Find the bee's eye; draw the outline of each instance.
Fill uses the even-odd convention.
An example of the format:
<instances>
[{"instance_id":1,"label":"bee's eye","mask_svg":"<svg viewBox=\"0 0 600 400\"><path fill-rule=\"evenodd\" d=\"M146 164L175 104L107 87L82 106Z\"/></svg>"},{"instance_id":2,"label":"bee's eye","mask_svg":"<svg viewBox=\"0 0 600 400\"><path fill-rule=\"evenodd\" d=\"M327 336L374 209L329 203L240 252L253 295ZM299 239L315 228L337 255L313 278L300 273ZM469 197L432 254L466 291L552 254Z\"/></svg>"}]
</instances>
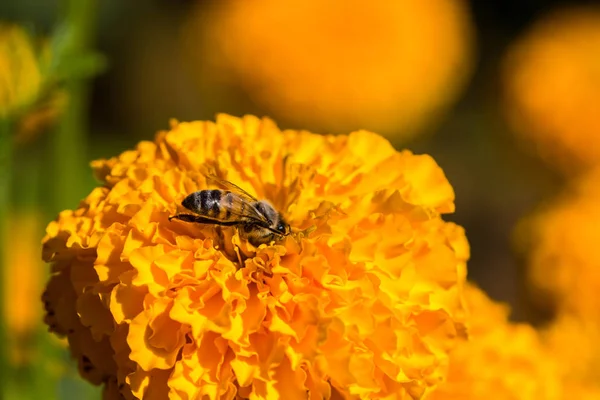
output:
<instances>
[{"instance_id":1,"label":"bee's eye","mask_svg":"<svg viewBox=\"0 0 600 400\"><path fill-rule=\"evenodd\" d=\"M283 223L279 223L277 226L277 230L281 231L285 231L285 225Z\"/></svg>"}]
</instances>

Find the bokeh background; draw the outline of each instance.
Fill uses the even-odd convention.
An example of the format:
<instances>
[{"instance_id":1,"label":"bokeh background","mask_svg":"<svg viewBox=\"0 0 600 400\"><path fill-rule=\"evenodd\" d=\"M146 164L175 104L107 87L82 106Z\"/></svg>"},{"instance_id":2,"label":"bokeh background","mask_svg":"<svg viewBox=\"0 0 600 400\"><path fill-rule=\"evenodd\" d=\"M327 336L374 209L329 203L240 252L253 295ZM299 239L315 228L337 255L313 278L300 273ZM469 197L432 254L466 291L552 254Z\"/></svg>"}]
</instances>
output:
<instances>
[{"instance_id":1,"label":"bokeh background","mask_svg":"<svg viewBox=\"0 0 600 400\"><path fill-rule=\"evenodd\" d=\"M492 1L420 0L368 2L338 0L327 2L312 0L283 2L219 0L67 1L3 0L0 9L0 117L2 124L1 218L6 230L3 240L3 337L7 364L2 366L6 398L98 398L100 391L80 381L61 341L46 334L40 297L49 268L39 260L44 226L62 210L73 208L96 184L87 163L96 158L114 156L168 127L169 118L181 120L213 119L218 112L272 117L283 128L308 129L318 133L345 133L362 128L387 136L396 148L432 155L445 172L456 192L456 212L446 218L464 226L472 248L468 275L494 299L511 305L513 320L542 324L553 316L555 308L538 299L527 286L527 245L514 233L521 220L562 193L574 181L600 161L600 9L592 2L537 0L496 0Z\"/></svg>"}]
</instances>

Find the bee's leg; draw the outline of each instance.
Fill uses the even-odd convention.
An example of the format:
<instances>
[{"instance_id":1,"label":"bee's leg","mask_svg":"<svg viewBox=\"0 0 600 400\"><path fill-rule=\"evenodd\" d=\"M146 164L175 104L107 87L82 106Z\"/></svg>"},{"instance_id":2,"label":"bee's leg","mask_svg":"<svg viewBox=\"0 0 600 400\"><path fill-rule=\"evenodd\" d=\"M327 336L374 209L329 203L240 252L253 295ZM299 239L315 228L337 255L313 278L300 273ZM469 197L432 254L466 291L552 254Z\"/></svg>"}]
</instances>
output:
<instances>
[{"instance_id":1,"label":"bee's leg","mask_svg":"<svg viewBox=\"0 0 600 400\"><path fill-rule=\"evenodd\" d=\"M255 230L245 235L249 243L258 248L262 244L269 244L274 240L275 236L273 233L269 232L265 233L264 231L259 230Z\"/></svg>"},{"instance_id":2,"label":"bee's leg","mask_svg":"<svg viewBox=\"0 0 600 400\"><path fill-rule=\"evenodd\" d=\"M244 265L240 252L240 250L238 246L234 245L234 250L237 256L238 261L239 265L239 268L242 268Z\"/></svg>"},{"instance_id":3,"label":"bee's leg","mask_svg":"<svg viewBox=\"0 0 600 400\"><path fill-rule=\"evenodd\" d=\"M187 222L192 222L204 224L209 224L223 226L233 226L241 224L239 221L222 221L204 217L202 216L190 214L176 214L178 215L168 217L169 221L173 219L178 219Z\"/></svg>"},{"instance_id":4,"label":"bee's leg","mask_svg":"<svg viewBox=\"0 0 600 400\"><path fill-rule=\"evenodd\" d=\"M196 220L198 217L198 216L191 214L176 214L178 215L170 216L168 218L169 222L170 221L174 219L183 220L181 221L190 222L196 222Z\"/></svg>"}]
</instances>

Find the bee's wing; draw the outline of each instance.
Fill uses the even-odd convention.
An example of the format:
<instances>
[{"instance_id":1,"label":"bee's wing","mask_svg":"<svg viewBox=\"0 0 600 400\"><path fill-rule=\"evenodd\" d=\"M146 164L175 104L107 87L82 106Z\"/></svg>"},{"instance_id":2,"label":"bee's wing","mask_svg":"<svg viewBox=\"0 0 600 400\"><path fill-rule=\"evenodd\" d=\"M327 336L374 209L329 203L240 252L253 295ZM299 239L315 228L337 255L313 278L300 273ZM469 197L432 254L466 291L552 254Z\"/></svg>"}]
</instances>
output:
<instances>
[{"instance_id":1,"label":"bee's wing","mask_svg":"<svg viewBox=\"0 0 600 400\"><path fill-rule=\"evenodd\" d=\"M211 182L218 186L235 194L239 199L239 201L235 201L230 204L221 203L221 206L228 210L230 214L243 219L249 219L264 224L269 225L268 219L261 213L257 210L254 204L258 202L258 200L243 189L231 182L220 178L213 174L204 172L207 182Z\"/></svg>"},{"instance_id":2,"label":"bee's wing","mask_svg":"<svg viewBox=\"0 0 600 400\"><path fill-rule=\"evenodd\" d=\"M260 223L269 224L269 222L265 216L257 210L254 204L256 201L247 199L242 195L233 191L237 197L237 201L232 201L231 203L221 202L221 207L227 210L230 214L229 219L233 216L243 220L251 220Z\"/></svg>"},{"instance_id":3,"label":"bee's wing","mask_svg":"<svg viewBox=\"0 0 600 400\"><path fill-rule=\"evenodd\" d=\"M247 192L238 186L231 182L220 178L212 174L207 173L205 176L208 182L212 182L218 186L222 187L222 188L230 191L236 193L245 199L248 203L257 202L258 200Z\"/></svg>"}]
</instances>

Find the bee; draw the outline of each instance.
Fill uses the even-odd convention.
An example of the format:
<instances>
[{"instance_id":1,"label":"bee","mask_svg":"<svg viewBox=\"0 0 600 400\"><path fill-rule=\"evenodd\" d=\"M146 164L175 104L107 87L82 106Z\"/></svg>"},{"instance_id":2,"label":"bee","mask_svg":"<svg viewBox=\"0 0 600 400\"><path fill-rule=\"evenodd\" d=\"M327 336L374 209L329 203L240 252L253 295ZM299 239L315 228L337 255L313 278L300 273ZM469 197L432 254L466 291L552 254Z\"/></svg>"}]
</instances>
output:
<instances>
[{"instance_id":1,"label":"bee","mask_svg":"<svg viewBox=\"0 0 600 400\"><path fill-rule=\"evenodd\" d=\"M262 244L267 244L275 240L280 240L291 233L291 227L285 220L280 212L267 200L258 200L236 185L228 181L211 176L209 178L225 189L210 189L197 191L186 196L181 205L194 214L183 213L168 217L170 222L174 218L182 221L223 226L236 226L241 236L254 246L258 247Z\"/></svg>"}]
</instances>

